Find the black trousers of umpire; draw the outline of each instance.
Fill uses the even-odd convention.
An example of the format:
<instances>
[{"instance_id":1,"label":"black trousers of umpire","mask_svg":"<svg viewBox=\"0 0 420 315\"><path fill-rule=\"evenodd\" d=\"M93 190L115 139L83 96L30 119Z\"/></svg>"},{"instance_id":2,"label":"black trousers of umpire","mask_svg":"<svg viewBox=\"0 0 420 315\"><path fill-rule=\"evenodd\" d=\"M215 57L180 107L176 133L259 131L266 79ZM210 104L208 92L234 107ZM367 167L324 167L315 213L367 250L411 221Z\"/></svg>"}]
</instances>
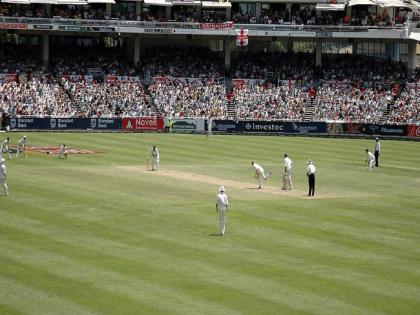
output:
<instances>
[{"instance_id":1,"label":"black trousers of umpire","mask_svg":"<svg viewBox=\"0 0 420 315\"><path fill-rule=\"evenodd\" d=\"M309 190L308 196L314 196L315 188L315 174L311 174L308 176Z\"/></svg>"},{"instance_id":2,"label":"black trousers of umpire","mask_svg":"<svg viewBox=\"0 0 420 315\"><path fill-rule=\"evenodd\" d=\"M375 151L374 156L375 154L375 166L378 167L379 166L378 161L379 163L378 159L379 161L379 151Z\"/></svg>"}]
</instances>

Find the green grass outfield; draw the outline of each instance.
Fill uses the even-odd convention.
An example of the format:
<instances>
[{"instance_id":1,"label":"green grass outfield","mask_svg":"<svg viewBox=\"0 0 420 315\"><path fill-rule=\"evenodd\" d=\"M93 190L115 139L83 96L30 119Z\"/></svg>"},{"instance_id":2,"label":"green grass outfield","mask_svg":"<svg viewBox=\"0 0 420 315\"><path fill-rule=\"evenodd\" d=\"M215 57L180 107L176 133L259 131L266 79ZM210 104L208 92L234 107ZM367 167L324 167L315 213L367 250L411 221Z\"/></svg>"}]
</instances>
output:
<instances>
[{"instance_id":1,"label":"green grass outfield","mask_svg":"<svg viewBox=\"0 0 420 315\"><path fill-rule=\"evenodd\" d=\"M373 149L374 140L329 139L290 137L216 136L209 140L202 135L136 134L28 133L28 144L42 146L65 144L72 148L100 151L93 155L70 155L68 160L58 160L56 155L29 152L29 157L7 161L10 197L0 197L0 314L307 314L332 315L355 314L420 314L420 142L382 141L381 167L370 173L364 165L364 148ZM225 185L230 200L226 236L212 236L219 232L215 201L218 185ZM284 151L292 158L295 191L291 193L280 192L280 175ZM275 175L264 184L271 186L257 191L250 162L254 159ZM307 198L306 161L310 157L317 167L317 190L315 199ZM153 143L159 147L161 155L161 173L146 171L146 153ZM9 134L14 144L22 134Z\"/></svg>"}]
</instances>

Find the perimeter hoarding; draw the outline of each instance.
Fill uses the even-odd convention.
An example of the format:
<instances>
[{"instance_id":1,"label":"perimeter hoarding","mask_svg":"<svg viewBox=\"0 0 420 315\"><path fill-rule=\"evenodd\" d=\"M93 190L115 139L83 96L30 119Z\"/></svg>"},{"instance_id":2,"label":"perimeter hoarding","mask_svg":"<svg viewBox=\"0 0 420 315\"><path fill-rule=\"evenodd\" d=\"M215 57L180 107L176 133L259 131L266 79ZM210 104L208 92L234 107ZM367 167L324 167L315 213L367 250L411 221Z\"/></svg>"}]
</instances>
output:
<instances>
[{"instance_id":1,"label":"perimeter hoarding","mask_svg":"<svg viewBox=\"0 0 420 315\"><path fill-rule=\"evenodd\" d=\"M104 130L120 130L122 127L122 119L120 118L92 118L88 119L83 119L82 123L82 127L83 129Z\"/></svg>"},{"instance_id":2,"label":"perimeter hoarding","mask_svg":"<svg viewBox=\"0 0 420 315\"><path fill-rule=\"evenodd\" d=\"M137 118L123 118L122 121L122 128L123 130L140 131L155 131L160 132L164 130L164 119L160 117L139 117Z\"/></svg>"},{"instance_id":3,"label":"perimeter hoarding","mask_svg":"<svg viewBox=\"0 0 420 315\"><path fill-rule=\"evenodd\" d=\"M43 130L55 130L78 129L82 129L82 119L78 118L10 118L10 129L27 129L34 130L38 129Z\"/></svg>"},{"instance_id":4,"label":"perimeter hoarding","mask_svg":"<svg viewBox=\"0 0 420 315\"><path fill-rule=\"evenodd\" d=\"M408 125L407 128L407 136L410 137L415 137L419 138L420 136L420 126L416 125Z\"/></svg>"},{"instance_id":5,"label":"perimeter hoarding","mask_svg":"<svg viewBox=\"0 0 420 315\"><path fill-rule=\"evenodd\" d=\"M352 123L327 123L327 133L331 135L371 135L394 136L407 136L407 129L405 125L378 125L374 124Z\"/></svg>"},{"instance_id":6,"label":"perimeter hoarding","mask_svg":"<svg viewBox=\"0 0 420 315\"><path fill-rule=\"evenodd\" d=\"M212 132L234 133L238 133L243 131L242 127L239 123L239 122L232 120L220 120L214 119L216 120L212 120ZM205 126L206 130L208 130L208 125L206 119Z\"/></svg>"},{"instance_id":7,"label":"perimeter hoarding","mask_svg":"<svg viewBox=\"0 0 420 315\"><path fill-rule=\"evenodd\" d=\"M238 123L242 125L242 129L244 132L261 133L271 133L282 134L286 132L286 124L285 122L275 121L241 121Z\"/></svg>"},{"instance_id":8,"label":"perimeter hoarding","mask_svg":"<svg viewBox=\"0 0 420 315\"><path fill-rule=\"evenodd\" d=\"M205 119L203 118L192 119L186 118L165 118L165 126L169 127L169 122L171 119L172 123L172 132L183 133L189 133L204 132L205 130Z\"/></svg>"},{"instance_id":9,"label":"perimeter hoarding","mask_svg":"<svg viewBox=\"0 0 420 315\"><path fill-rule=\"evenodd\" d=\"M120 130L122 118L33 118L29 117L27 118L10 118L10 128L13 129L40 130L87 130L91 129L96 130Z\"/></svg>"}]
</instances>

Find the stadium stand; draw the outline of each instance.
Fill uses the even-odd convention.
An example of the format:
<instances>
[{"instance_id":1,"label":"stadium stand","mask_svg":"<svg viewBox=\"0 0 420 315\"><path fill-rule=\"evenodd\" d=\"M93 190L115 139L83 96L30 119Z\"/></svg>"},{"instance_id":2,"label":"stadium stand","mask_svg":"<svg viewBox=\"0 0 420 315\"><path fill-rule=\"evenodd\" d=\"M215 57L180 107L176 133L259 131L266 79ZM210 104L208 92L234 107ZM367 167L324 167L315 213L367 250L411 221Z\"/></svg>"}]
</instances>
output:
<instances>
[{"instance_id":1,"label":"stadium stand","mask_svg":"<svg viewBox=\"0 0 420 315\"><path fill-rule=\"evenodd\" d=\"M163 116L176 117L208 117L208 116L225 118L227 114L226 96L225 94L226 88L224 84L196 81L192 83L184 83L180 81L165 81L161 82L155 82L148 87L154 100L154 103Z\"/></svg>"},{"instance_id":2,"label":"stadium stand","mask_svg":"<svg viewBox=\"0 0 420 315\"><path fill-rule=\"evenodd\" d=\"M265 85L259 85L251 86L245 85L235 89L234 92L234 99L237 111L237 117L243 119L271 119L292 120L301 121L306 103L309 102L309 97L307 89L296 86L290 88L287 86L276 86L272 84L267 84Z\"/></svg>"},{"instance_id":3,"label":"stadium stand","mask_svg":"<svg viewBox=\"0 0 420 315\"><path fill-rule=\"evenodd\" d=\"M28 4L0 3L0 104L2 110L12 116L25 115L70 117L96 117L158 115L178 117L193 116L197 117L212 116L226 118L229 104L229 118L260 119L277 119L299 121L343 121L392 123L417 122L419 105L417 83L420 78L420 70L414 70L415 46L419 26L420 14L415 3L407 2L402 6L388 4L381 6L360 4L356 1L333 1L306 4L275 2L271 3L201 2L154 1L126 3L117 0L106 3L86 3L74 5L32 3ZM252 32L249 48L233 47L235 30L246 29ZM312 97L308 94L311 89L317 92ZM395 93L395 84L402 88ZM384 43L377 38L387 38Z\"/></svg>"}]
</instances>

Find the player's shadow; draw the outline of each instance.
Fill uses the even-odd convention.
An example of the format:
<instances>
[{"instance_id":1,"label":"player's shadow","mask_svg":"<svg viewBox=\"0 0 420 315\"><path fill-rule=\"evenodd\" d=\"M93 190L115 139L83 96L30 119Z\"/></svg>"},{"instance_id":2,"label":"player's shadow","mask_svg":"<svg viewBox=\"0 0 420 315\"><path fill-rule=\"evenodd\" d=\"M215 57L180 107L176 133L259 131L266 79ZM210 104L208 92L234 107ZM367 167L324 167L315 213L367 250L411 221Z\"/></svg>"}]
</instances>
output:
<instances>
[{"instance_id":1,"label":"player's shadow","mask_svg":"<svg viewBox=\"0 0 420 315\"><path fill-rule=\"evenodd\" d=\"M217 233L213 233L208 235L213 237L216 236L221 236L223 235L219 233L215 234Z\"/></svg>"}]
</instances>

